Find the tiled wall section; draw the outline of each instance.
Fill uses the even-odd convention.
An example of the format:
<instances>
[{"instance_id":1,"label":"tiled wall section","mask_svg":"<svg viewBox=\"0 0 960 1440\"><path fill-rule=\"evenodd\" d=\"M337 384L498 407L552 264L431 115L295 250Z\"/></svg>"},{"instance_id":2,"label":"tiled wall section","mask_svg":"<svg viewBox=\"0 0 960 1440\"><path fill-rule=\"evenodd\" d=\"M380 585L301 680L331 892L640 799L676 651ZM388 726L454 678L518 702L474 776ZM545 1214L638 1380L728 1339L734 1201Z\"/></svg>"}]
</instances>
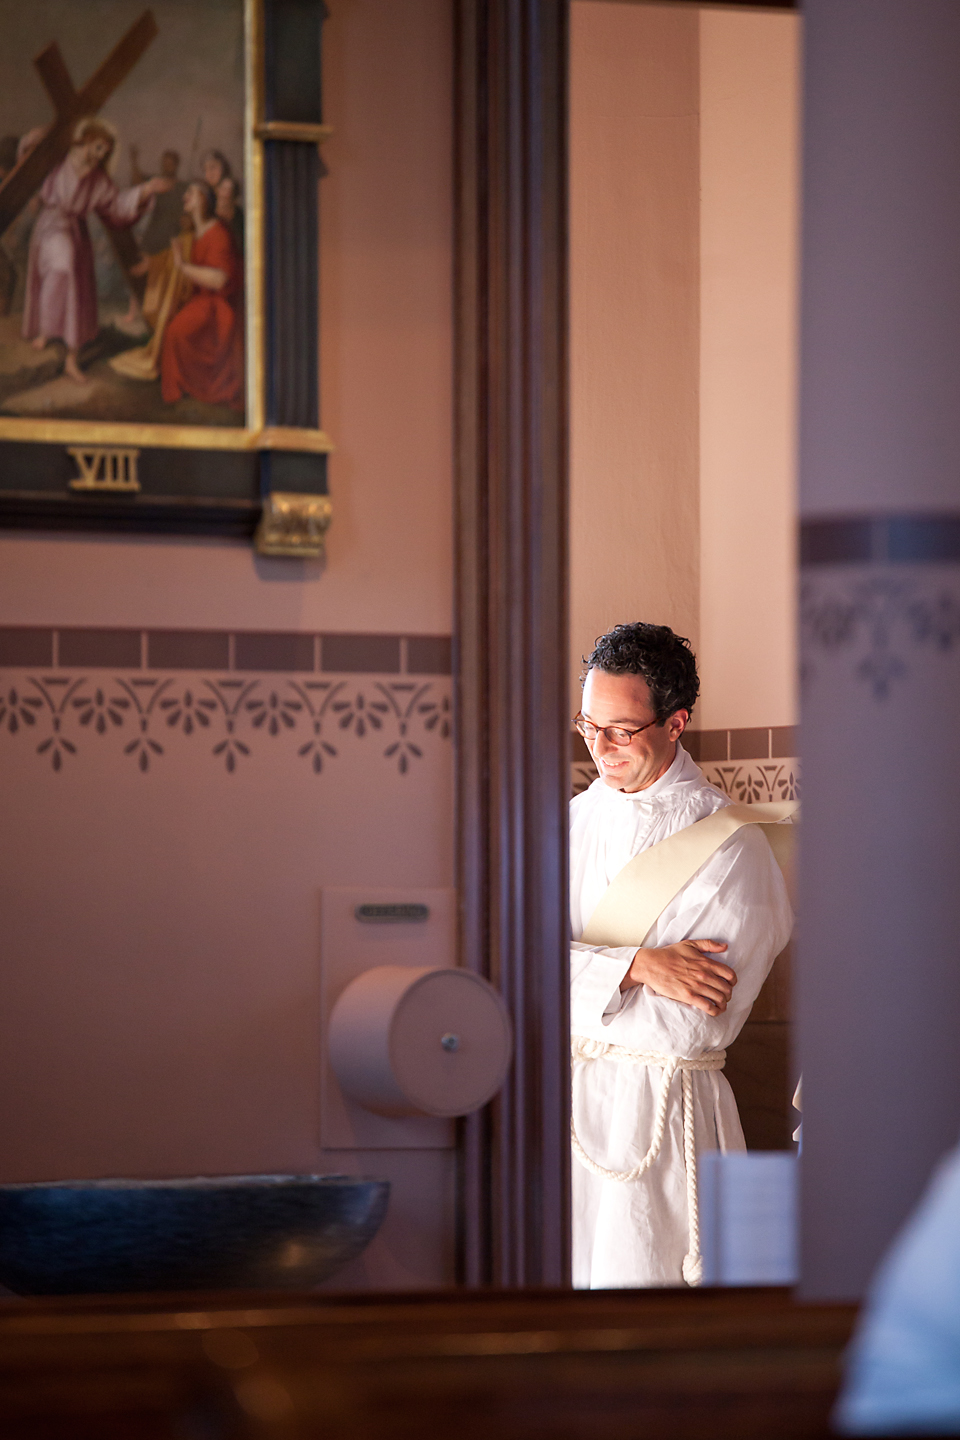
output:
<instances>
[{"instance_id":1,"label":"tiled wall section","mask_svg":"<svg viewBox=\"0 0 960 1440\"><path fill-rule=\"evenodd\" d=\"M702 768L708 781L722 790L738 803L757 803L800 799L800 771L797 756L797 738L795 727L753 727L740 729L709 731L688 731L684 737L684 746ZM573 731L572 788L574 794L581 793L596 777L596 771L584 741L577 731Z\"/></svg>"},{"instance_id":2,"label":"tiled wall section","mask_svg":"<svg viewBox=\"0 0 960 1440\"><path fill-rule=\"evenodd\" d=\"M744 760L791 758L797 755L797 740L795 727L757 727L740 729L709 731L687 731L683 738L684 746L697 763ZM573 731L573 758L575 762L588 762L590 758L586 744L578 732Z\"/></svg>"},{"instance_id":3,"label":"tiled wall section","mask_svg":"<svg viewBox=\"0 0 960 1440\"><path fill-rule=\"evenodd\" d=\"M797 755L796 727L786 727L761 727L726 730L692 731L685 734L683 744L697 763L745 760L791 758Z\"/></svg>"},{"instance_id":4,"label":"tiled wall section","mask_svg":"<svg viewBox=\"0 0 960 1440\"><path fill-rule=\"evenodd\" d=\"M0 627L0 666L12 667L141 669L360 674L407 675L443 675L451 673L451 637L443 635L415 635L339 633L317 634L294 632L64 628Z\"/></svg>"}]
</instances>

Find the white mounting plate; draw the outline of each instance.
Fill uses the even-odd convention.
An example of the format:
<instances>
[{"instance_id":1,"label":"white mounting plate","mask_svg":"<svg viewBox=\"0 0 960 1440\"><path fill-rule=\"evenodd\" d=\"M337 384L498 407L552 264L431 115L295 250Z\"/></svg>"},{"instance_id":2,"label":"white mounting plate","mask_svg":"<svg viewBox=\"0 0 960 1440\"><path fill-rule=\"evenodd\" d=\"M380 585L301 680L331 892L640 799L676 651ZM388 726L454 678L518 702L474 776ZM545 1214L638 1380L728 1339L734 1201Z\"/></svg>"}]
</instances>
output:
<instances>
[{"instance_id":1,"label":"white mounting plate","mask_svg":"<svg viewBox=\"0 0 960 1440\"><path fill-rule=\"evenodd\" d=\"M322 887L321 896L320 1004L322 1049L320 1135L321 1148L338 1150L405 1149L445 1149L454 1147L454 1122L423 1117L387 1118L366 1110L343 1095L328 1059L327 1038L330 1012L343 989L362 972L381 965L454 967L456 959L456 892L451 889L401 889ZM418 904L428 906L429 919L415 922L367 923L356 920L355 907L368 904L377 905Z\"/></svg>"}]
</instances>

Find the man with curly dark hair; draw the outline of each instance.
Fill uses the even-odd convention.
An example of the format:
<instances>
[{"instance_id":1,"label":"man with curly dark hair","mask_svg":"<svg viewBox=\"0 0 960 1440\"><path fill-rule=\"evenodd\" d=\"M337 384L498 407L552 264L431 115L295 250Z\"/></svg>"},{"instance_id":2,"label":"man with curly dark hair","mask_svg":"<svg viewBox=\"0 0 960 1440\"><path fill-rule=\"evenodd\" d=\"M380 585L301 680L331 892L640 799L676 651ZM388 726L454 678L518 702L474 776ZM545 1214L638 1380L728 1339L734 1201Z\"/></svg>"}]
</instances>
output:
<instances>
[{"instance_id":1,"label":"man with curly dark hair","mask_svg":"<svg viewBox=\"0 0 960 1440\"><path fill-rule=\"evenodd\" d=\"M697 1151L745 1149L733 1093L721 1072L724 1048L735 1039L778 952L788 941L793 919L780 871L764 835L750 824L725 839L678 890L636 945L609 945L584 942L610 884L635 857L731 803L726 795L708 783L681 743L700 690L691 644L667 627L638 622L620 625L599 638L586 663L581 711L575 722L598 769L598 778L571 806L572 1029L574 1057L574 1284L586 1288L699 1283L695 1189L689 1182Z\"/></svg>"}]
</instances>

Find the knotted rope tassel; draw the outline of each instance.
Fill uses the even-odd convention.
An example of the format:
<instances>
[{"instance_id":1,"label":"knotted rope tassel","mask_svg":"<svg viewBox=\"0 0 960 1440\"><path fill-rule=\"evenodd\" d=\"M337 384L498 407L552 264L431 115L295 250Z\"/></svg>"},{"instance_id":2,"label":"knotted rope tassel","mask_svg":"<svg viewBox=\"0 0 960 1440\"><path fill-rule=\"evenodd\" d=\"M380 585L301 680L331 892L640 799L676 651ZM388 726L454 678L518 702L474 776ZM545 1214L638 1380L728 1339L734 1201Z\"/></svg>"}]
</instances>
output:
<instances>
[{"instance_id":1,"label":"knotted rope tassel","mask_svg":"<svg viewBox=\"0 0 960 1440\"><path fill-rule=\"evenodd\" d=\"M688 1285L697 1286L702 1282L702 1260L699 1243L699 1214L693 1094L691 1072L719 1070L724 1067L726 1050L716 1050L694 1058L633 1051L621 1046L576 1036L572 1040L572 1060L592 1061L600 1058L662 1068L662 1073L655 1114L652 1139L646 1155L630 1170L621 1172L605 1168L592 1159L582 1147L571 1115L571 1140L574 1153L587 1170L603 1179L626 1183L639 1179L657 1159L662 1147L670 1087L677 1070L681 1072L683 1146L687 1188L689 1247L682 1266L683 1278Z\"/></svg>"}]
</instances>

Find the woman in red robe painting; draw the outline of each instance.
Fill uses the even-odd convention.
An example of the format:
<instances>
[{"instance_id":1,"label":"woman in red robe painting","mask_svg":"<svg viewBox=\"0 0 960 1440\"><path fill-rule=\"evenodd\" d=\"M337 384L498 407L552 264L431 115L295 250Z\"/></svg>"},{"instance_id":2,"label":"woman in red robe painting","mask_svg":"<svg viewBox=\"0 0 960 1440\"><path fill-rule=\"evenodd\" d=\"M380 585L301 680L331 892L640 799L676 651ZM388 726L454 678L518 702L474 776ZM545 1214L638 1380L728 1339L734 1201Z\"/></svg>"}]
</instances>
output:
<instances>
[{"instance_id":1,"label":"woman in red robe painting","mask_svg":"<svg viewBox=\"0 0 960 1440\"><path fill-rule=\"evenodd\" d=\"M215 214L216 198L212 189L204 180L190 183L184 195L184 210L193 222L194 233L189 262L183 260L178 241L173 242L174 264L193 285L193 294L169 322L163 337L160 366L162 398L170 404L188 395L208 404L223 405L242 412L244 403L243 334L242 315L242 265L229 232Z\"/></svg>"}]
</instances>

